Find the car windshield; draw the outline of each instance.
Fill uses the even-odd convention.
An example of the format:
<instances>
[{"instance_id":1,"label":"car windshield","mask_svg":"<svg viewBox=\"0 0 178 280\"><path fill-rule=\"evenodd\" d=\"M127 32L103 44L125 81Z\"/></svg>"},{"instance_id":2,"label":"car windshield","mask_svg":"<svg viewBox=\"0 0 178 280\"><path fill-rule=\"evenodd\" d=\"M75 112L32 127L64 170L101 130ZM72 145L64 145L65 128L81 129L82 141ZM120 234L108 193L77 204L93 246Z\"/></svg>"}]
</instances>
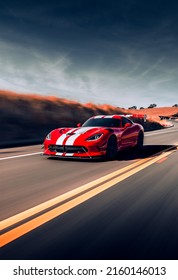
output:
<instances>
[{"instance_id":1,"label":"car windshield","mask_svg":"<svg viewBox=\"0 0 178 280\"><path fill-rule=\"evenodd\" d=\"M121 120L117 118L92 118L88 120L81 126L84 127L89 127L87 126L96 127L121 127Z\"/></svg>"}]
</instances>

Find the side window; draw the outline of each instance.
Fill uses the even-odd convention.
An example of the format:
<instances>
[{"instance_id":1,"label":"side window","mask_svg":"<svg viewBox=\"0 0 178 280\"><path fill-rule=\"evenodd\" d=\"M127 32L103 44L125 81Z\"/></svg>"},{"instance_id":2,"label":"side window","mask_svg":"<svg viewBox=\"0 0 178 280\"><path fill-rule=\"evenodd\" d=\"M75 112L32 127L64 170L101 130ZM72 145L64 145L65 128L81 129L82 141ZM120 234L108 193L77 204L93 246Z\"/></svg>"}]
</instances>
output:
<instances>
[{"instance_id":1,"label":"side window","mask_svg":"<svg viewBox=\"0 0 178 280\"><path fill-rule=\"evenodd\" d=\"M121 127L121 120L119 119L114 119L114 126L117 127Z\"/></svg>"},{"instance_id":2,"label":"side window","mask_svg":"<svg viewBox=\"0 0 178 280\"><path fill-rule=\"evenodd\" d=\"M132 122L128 119L123 117L122 120L122 127L126 127L124 126L128 123L132 124Z\"/></svg>"},{"instance_id":3,"label":"side window","mask_svg":"<svg viewBox=\"0 0 178 280\"><path fill-rule=\"evenodd\" d=\"M110 125L108 126L113 127L121 127L121 120L116 118L111 118L110 121Z\"/></svg>"}]
</instances>

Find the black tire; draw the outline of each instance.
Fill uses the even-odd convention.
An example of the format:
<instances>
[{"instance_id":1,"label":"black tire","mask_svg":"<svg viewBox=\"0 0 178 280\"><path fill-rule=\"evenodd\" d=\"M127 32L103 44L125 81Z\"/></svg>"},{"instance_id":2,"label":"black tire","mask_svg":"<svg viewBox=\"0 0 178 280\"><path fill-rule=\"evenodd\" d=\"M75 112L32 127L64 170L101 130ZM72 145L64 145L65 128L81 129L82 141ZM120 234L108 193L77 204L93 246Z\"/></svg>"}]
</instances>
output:
<instances>
[{"instance_id":1,"label":"black tire","mask_svg":"<svg viewBox=\"0 0 178 280\"><path fill-rule=\"evenodd\" d=\"M117 141L115 137L113 136L111 136L108 141L106 155L106 159L109 160L114 160L116 157L118 152L117 145Z\"/></svg>"},{"instance_id":2,"label":"black tire","mask_svg":"<svg viewBox=\"0 0 178 280\"><path fill-rule=\"evenodd\" d=\"M142 132L139 132L137 140L136 149L138 150L142 150L144 141L144 136Z\"/></svg>"}]
</instances>

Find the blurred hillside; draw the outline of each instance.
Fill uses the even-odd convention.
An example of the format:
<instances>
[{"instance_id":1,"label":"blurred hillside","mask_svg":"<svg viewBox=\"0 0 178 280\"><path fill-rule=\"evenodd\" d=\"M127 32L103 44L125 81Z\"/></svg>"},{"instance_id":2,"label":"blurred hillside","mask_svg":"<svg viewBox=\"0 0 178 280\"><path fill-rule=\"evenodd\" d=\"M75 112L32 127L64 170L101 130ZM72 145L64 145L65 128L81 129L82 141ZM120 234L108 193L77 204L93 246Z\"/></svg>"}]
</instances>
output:
<instances>
[{"instance_id":1,"label":"blurred hillside","mask_svg":"<svg viewBox=\"0 0 178 280\"><path fill-rule=\"evenodd\" d=\"M38 95L16 94L16 93L0 90L0 122L1 132L0 145L9 145L12 143L33 143L42 142L47 133L54 128L67 126L70 127L75 127L77 123L83 122L92 115L105 114L119 114L124 112L122 110L109 105L98 106L93 104L87 104L83 105L77 102L58 98L56 97L45 97Z\"/></svg>"},{"instance_id":2,"label":"blurred hillside","mask_svg":"<svg viewBox=\"0 0 178 280\"><path fill-rule=\"evenodd\" d=\"M133 112L109 105L96 105L91 103L85 104L81 104L77 102L55 97L46 97L38 95L18 94L12 92L0 90L0 123L1 131L0 146L8 146L16 144L25 144L38 143L42 142L47 133L53 129L58 127L62 127L66 126L71 127L75 127L78 122L82 123L91 116L101 114L120 114L131 113ZM144 123L143 120L138 119L137 121L142 123L145 127L146 130L162 128L162 125L158 123L158 120Z\"/></svg>"}]
</instances>

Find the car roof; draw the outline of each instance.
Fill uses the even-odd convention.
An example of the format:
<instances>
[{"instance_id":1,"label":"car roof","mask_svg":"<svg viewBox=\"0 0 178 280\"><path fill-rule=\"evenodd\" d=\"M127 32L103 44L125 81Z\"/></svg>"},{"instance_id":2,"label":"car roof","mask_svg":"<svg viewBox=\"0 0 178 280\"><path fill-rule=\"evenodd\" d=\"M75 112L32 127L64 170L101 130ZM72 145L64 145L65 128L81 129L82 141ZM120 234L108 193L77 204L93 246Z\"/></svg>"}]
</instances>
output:
<instances>
[{"instance_id":1,"label":"car roof","mask_svg":"<svg viewBox=\"0 0 178 280\"><path fill-rule=\"evenodd\" d=\"M118 115L114 114L116 115L97 115L90 118L115 118L120 119L124 117L124 118L128 118L132 116L133 115Z\"/></svg>"}]
</instances>

